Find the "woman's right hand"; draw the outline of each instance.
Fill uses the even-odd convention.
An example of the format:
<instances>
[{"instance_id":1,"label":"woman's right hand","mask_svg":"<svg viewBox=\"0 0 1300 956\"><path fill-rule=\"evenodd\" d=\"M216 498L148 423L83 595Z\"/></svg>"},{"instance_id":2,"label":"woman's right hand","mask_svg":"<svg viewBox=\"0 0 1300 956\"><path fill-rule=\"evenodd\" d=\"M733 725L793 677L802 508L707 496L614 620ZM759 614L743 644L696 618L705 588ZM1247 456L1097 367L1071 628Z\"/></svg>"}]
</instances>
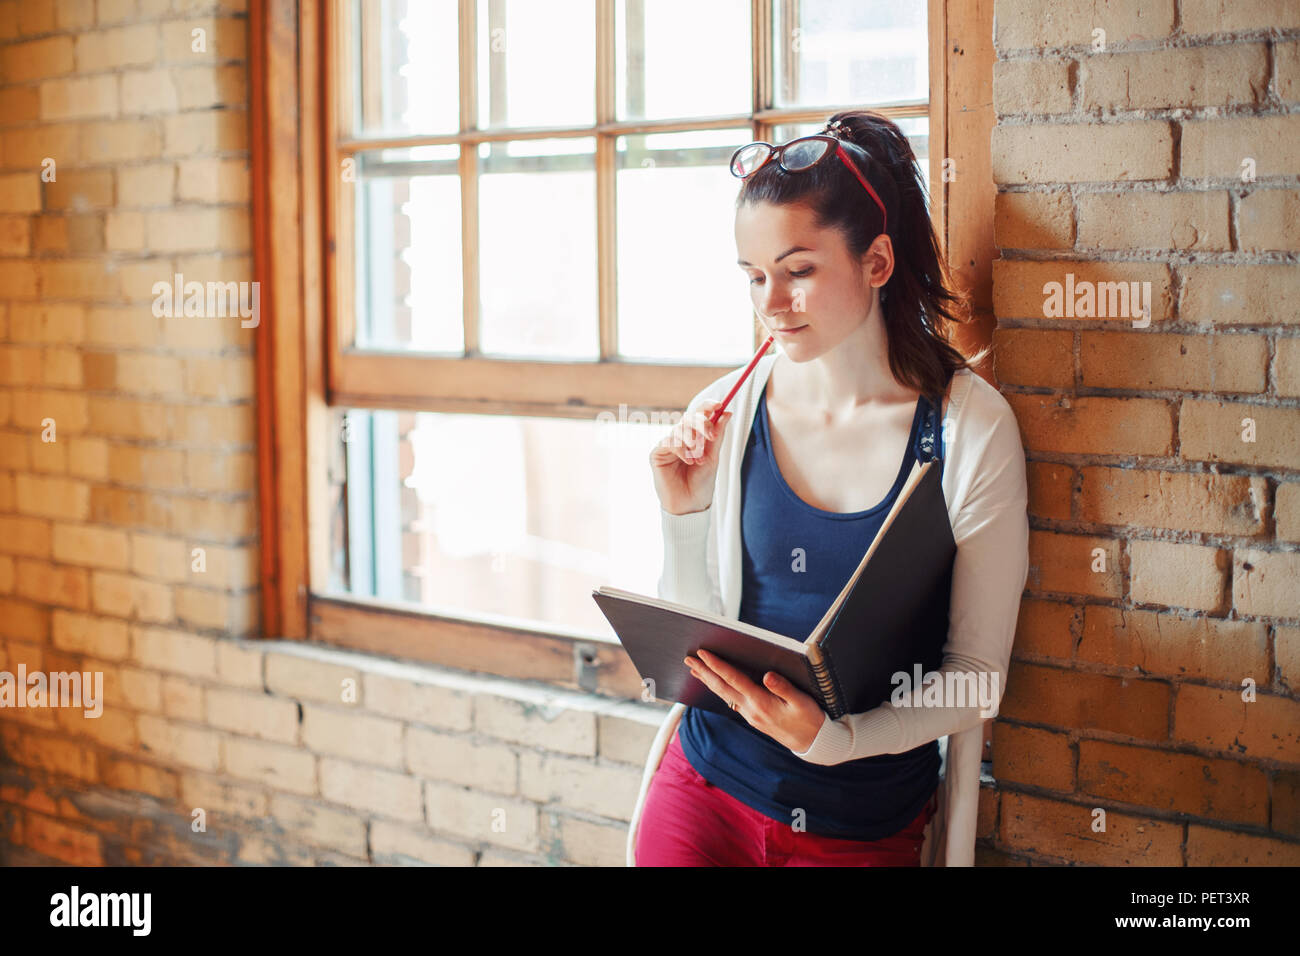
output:
<instances>
[{"instance_id":1,"label":"woman's right hand","mask_svg":"<svg viewBox=\"0 0 1300 956\"><path fill-rule=\"evenodd\" d=\"M679 515L706 510L712 502L715 476L718 468L720 444L732 412L723 413L716 424L709 424L709 419L721 402L705 402L690 416L684 417L673 428L671 432L652 449L650 456L655 489L663 509L669 513Z\"/></svg>"}]
</instances>

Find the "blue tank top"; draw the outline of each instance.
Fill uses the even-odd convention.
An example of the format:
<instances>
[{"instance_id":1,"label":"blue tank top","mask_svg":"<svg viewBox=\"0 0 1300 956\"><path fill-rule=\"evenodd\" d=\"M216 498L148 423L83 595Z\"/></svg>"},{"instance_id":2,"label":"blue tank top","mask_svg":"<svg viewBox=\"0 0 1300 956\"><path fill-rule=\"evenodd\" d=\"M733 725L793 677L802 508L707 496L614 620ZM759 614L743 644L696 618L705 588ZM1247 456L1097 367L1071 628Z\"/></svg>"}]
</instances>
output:
<instances>
[{"instance_id":1,"label":"blue tank top","mask_svg":"<svg viewBox=\"0 0 1300 956\"><path fill-rule=\"evenodd\" d=\"M857 566L905 482L914 462L937 459L942 470L943 444L935 406L923 395L917 400L908 445L892 488L880 503L864 511L840 513L819 509L801 500L783 479L773 454L764 389L742 462L742 596L738 619L786 635L806 640ZM939 783L940 756L937 740L903 753L878 755L827 766L807 762L735 714L718 714L688 705L678 726L682 749L689 762L705 779L741 802L784 824L796 822L795 809L802 809L804 830L817 835L864 841L878 840L899 832L920 813Z\"/></svg>"}]
</instances>

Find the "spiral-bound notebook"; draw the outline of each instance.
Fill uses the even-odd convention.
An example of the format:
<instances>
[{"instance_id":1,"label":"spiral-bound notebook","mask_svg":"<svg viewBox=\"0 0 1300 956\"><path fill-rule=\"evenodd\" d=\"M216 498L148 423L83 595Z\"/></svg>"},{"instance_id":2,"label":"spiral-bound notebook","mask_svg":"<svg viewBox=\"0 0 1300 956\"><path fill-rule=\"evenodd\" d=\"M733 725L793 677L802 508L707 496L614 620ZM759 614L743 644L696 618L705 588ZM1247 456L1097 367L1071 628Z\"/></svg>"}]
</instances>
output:
<instances>
[{"instance_id":1,"label":"spiral-bound notebook","mask_svg":"<svg viewBox=\"0 0 1300 956\"><path fill-rule=\"evenodd\" d=\"M949 600L956 546L951 530L937 461L917 462L858 567L808 638L795 638L684 605L607 586L593 589L593 597L656 698L675 701L729 715L732 710L709 688L693 676L682 660L702 647L738 667L760 686L763 673L775 670L818 701L832 718L873 709L889 698L896 684L892 675L901 671L912 677L918 665L922 674L939 669L947 636Z\"/></svg>"}]
</instances>

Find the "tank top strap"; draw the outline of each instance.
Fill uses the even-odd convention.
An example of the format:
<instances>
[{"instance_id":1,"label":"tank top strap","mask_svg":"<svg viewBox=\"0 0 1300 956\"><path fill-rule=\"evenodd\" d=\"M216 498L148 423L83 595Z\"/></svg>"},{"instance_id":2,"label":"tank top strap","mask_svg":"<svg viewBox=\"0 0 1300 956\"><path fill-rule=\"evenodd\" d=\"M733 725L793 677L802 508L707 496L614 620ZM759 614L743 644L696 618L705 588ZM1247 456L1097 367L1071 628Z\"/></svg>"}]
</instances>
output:
<instances>
[{"instance_id":1,"label":"tank top strap","mask_svg":"<svg viewBox=\"0 0 1300 956\"><path fill-rule=\"evenodd\" d=\"M942 462L944 455L942 429L938 411L926 396L921 396L922 412L918 430L915 451L917 460L921 462L936 460Z\"/></svg>"}]
</instances>

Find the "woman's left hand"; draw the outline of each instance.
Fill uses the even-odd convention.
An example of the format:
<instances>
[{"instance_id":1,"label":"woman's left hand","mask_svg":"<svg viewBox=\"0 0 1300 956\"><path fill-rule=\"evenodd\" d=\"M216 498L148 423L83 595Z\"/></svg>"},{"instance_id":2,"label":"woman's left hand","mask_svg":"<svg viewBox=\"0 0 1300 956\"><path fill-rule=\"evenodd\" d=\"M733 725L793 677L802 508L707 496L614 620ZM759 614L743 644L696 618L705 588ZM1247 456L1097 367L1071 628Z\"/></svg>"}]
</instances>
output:
<instances>
[{"instance_id":1,"label":"woman's left hand","mask_svg":"<svg viewBox=\"0 0 1300 956\"><path fill-rule=\"evenodd\" d=\"M797 754L809 749L827 717L819 703L775 671L767 671L761 687L724 659L700 648L698 660L688 656L685 660L693 675L707 686L728 705L737 704L736 710L749 724Z\"/></svg>"}]
</instances>

